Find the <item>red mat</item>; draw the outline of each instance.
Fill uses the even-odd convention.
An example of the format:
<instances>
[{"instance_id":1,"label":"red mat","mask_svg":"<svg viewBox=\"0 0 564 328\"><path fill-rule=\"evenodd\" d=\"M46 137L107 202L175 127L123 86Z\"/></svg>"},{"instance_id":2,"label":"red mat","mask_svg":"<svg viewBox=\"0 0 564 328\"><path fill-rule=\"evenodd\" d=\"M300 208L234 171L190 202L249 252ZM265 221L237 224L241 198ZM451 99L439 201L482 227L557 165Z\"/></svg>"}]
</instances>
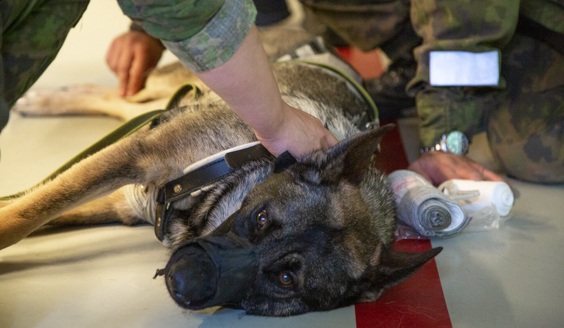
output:
<instances>
[{"instance_id":1,"label":"red mat","mask_svg":"<svg viewBox=\"0 0 564 328\"><path fill-rule=\"evenodd\" d=\"M375 302L355 305L356 322L357 328L380 327L415 327L422 328L431 327L435 328L452 327L437 268L434 259L426 264L412 277L403 283L390 289ZM382 150L376 161L379 168L388 173L395 170L407 168L408 162L398 128L396 128L383 138L381 145ZM377 51L365 53L353 48L340 48L337 52L366 78L371 78L379 75L382 71L381 58ZM421 252L432 248L429 240L402 240L394 245L395 249L406 252ZM381 122L382 125L396 122Z\"/></svg>"},{"instance_id":2,"label":"red mat","mask_svg":"<svg viewBox=\"0 0 564 328\"><path fill-rule=\"evenodd\" d=\"M424 328L429 327L440 328L452 327L434 258L422 267L415 275L403 283L390 289L375 302L355 305L356 320L357 328L380 327L415 327ZM397 127L383 138L381 145L381 152L376 161L379 168L388 173L398 169L407 169L408 163L399 131ZM429 240L402 240L393 245L396 250L407 252L421 252L432 248ZM383 125L394 122L382 122Z\"/></svg>"}]
</instances>

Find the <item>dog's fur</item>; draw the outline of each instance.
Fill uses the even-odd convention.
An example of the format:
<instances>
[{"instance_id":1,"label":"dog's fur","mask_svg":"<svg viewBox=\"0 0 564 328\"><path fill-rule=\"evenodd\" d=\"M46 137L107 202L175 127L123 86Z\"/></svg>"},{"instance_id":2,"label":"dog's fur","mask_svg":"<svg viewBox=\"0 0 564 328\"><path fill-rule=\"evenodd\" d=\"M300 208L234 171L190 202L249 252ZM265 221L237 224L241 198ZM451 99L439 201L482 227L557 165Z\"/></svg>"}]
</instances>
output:
<instances>
[{"instance_id":1,"label":"dog's fur","mask_svg":"<svg viewBox=\"0 0 564 328\"><path fill-rule=\"evenodd\" d=\"M289 104L318 117L333 133L345 141L328 150L318 150L303 158L282 173L272 174L272 160L256 161L231 174L218 183L188 212L186 203L176 202L165 244L173 249L191 238L208 234L231 215L246 232L246 237L259 249L260 267L256 280L241 305L249 313L267 315L287 315L335 308L378 298L384 290L406 279L441 250L410 254L392 251L396 219L393 198L384 175L372 166L371 157L377 152L379 141L389 127L362 133L353 124L357 116L367 110L367 105L355 96L343 81L321 68L302 64L278 63L272 66L284 100ZM115 96L115 91L89 91L81 109L75 104L76 95L64 98L80 88L63 90L49 96L33 94L18 104L18 111L29 114L40 114L35 109L54 108L53 114L68 113L70 109L89 112L96 111L127 118L147 104L148 108L163 107L164 102L176 89L175 75L199 84L204 93L196 100L186 97L183 106L160 117L157 122L80 162L42 187L0 208L0 249L13 244L44 224L93 224L119 221L128 224L137 224L140 220L125 199L121 187L138 182L149 188L156 188L180 176L187 165L226 149L256 140L252 130L247 126L213 93L176 65L154 71L147 83L147 89L134 99L143 103L128 104L121 113L103 111L108 108L121 108L115 104L126 101ZM256 223L256 210L267 209L269 216L267 225L258 229ZM293 282L291 287L282 286L278 278L280 272L290 273ZM158 88L151 89L158 79L163 80ZM278 50L269 53L276 58Z\"/></svg>"}]
</instances>

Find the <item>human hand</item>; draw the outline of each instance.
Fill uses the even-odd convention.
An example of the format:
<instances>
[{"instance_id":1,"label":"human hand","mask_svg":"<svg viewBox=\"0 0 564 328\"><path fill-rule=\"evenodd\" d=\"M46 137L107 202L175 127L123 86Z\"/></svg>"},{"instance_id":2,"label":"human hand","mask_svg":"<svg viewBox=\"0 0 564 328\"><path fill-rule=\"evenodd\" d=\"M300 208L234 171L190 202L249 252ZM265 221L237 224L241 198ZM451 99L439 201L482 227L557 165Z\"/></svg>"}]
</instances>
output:
<instances>
[{"instance_id":1,"label":"human hand","mask_svg":"<svg viewBox=\"0 0 564 328\"><path fill-rule=\"evenodd\" d=\"M197 77L225 101L234 112L246 123L254 129L256 137L273 155L277 156L288 150L295 157L302 157L316 149L330 147L336 144L337 140L321 123L318 119L296 108L291 107L282 100L278 87L260 39L257 28L253 25L237 50L226 62L212 69L195 73Z\"/></svg>"},{"instance_id":2,"label":"human hand","mask_svg":"<svg viewBox=\"0 0 564 328\"><path fill-rule=\"evenodd\" d=\"M119 79L119 92L122 97L126 96L130 96L141 90L148 75L148 71L155 67L161 57L164 47L158 39L154 38L147 34L136 31L130 31L121 35L114 39L106 55L106 61L112 71L116 73Z\"/></svg>"},{"instance_id":3,"label":"human hand","mask_svg":"<svg viewBox=\"0 0 564 328\"><path fill-rule=\"evenodd\" d=\"M462 179L480 181L504 181L501 177L491 171L486 169L481 165L464 156L438 151L430 151L422 154L419 159L413 163L407 168L421 175L434 185L437 186L445 181L453 179Z\"/></svg>"},{"instance_id":4,"label":"human hand","mask_svg":"<svg viewBox=\"0 0 564 328\"><path fill-rule=\"evenodd\" d=\"M338 141L322 124L320 120L313 116L296 108L290 106L284 103L283 108L284 113L282 122L278 125L276 130L271 129L268 135L262 136L255 131L258 140L273 154L277 156L288 150L294 157L302 157L317 149L323 148L324 149L334 146Z\"/></svg>"}]
</instances>

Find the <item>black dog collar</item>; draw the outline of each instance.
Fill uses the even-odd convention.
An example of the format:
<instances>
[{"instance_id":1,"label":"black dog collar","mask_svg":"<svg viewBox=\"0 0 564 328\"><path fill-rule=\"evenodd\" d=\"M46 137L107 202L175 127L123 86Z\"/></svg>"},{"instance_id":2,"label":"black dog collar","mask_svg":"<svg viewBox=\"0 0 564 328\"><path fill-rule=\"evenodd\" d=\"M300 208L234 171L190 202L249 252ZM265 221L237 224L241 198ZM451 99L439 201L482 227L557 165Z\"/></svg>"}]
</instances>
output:
<instances>
[{"instance_id":1,"label":"black dog collar","mask_svg":"<svg viewBox=\"0 0 564 328\"><path fill-rule=\"evenodd\" d=\"M206 186L210 185L244 165L250 162L266 158L274 157L260 143L256 142L255 143L239 146L212 156L213 160L205 159L205 164L200 164L196 163L187 168L188 172L183 176L167 183L159 189L157 195L156 218L154 227L156 236L161 243L165 238L168 221L172 212L172 203L178 200L189 196ZM283 156L285 164L275 164L276 171L279 171L295 162L288 159L288 154Z\"/></svg>"}]
</instances>

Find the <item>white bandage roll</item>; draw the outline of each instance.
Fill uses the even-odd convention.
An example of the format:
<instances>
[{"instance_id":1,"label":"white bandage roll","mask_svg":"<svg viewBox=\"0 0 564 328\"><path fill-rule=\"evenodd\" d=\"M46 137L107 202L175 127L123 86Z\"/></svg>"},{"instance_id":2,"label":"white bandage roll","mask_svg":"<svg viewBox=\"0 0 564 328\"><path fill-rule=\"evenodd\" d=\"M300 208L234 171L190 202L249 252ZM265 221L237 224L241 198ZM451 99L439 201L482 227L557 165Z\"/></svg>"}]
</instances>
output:
<instances>
[{"instance_id":1,"label":"white bandage roll","mask_svg":"<svg viewBox=\"0 0 564 328\"><path fill-rule=\"evenodd\" d=\"M439 186L439 189L448 195L458 191L471 191L475 190L479 191L479 196L469 199L460 201L460 203L468 214L477 212L488 206L493 204L495 208L500 216L508 216L514 202L514 196L509 186L505 182L483 181L478 181L454 179L445 182Z\"/></svg>"},{"instance_id":2,"label":"white bandage roll","mask_svg":"<svg viewBox=\"0 0 564 328\"><path fill-rule=\"evenodd\" d=\"M435 236L439 237L451 235L458 233L468 224L469 220L465 213L458 202L452 200L442 193L421 176L414 172L406 170L399 170L391 173L388 177L391 186L394 193L397 207L398 218L407 225L413 228L420 234L424 236L431 237Z\"/></svg>"}]
</instances>

